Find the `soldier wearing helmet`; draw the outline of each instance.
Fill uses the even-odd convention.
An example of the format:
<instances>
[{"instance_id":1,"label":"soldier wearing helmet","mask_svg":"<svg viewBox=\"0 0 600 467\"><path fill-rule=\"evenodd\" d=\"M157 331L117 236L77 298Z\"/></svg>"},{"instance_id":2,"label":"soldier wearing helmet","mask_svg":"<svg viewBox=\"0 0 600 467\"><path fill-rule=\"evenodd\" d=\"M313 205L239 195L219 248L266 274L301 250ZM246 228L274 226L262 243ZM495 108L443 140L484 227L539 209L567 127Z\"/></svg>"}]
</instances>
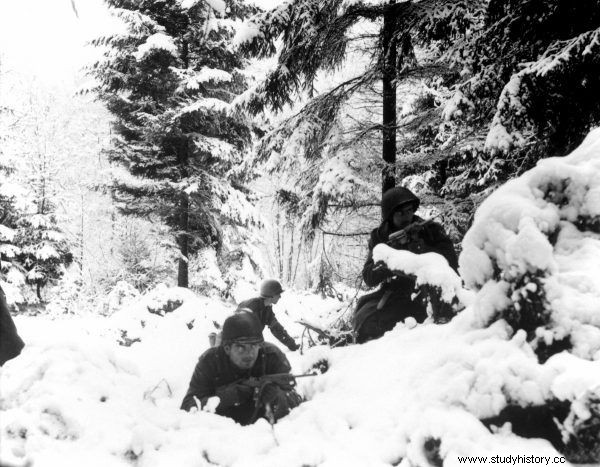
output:
<instances>
[{"instance_id":1,"label":"soldier wearing helmet","mask_svg":"<svg viewBox=\"0 0 600 467\"><path fill-rule=\"evenodd\" d=\"M420 203L420 199L405 187L396 187L384 192L381 204L383 221L380 226L371 232L368 247L369 251L362 273L365 284L370 287L381 285L378 291L359 298L352 320L359 344L381 336L390 330L400 321L412 316L418 322L423 322L427 316L426 308L420 297L412 298L415 293L415 278L390 271L384 264L375 264L373 258L373 249L377 244L386 243L395 249L404 249L417 254L432 252L442 255L453 269L457 269L458 263L453 244L440 224L430 221L426 221L415 215ZM413 228L409 239L402 235L404 242L393 242L389 240Z\"/></svg>"},{"instance_id":2,"label":"soldier wearing helmet","mask_svg":"<svg viewBox=\"0 0 600 467\"><path fill-rule=\"evenodd\" d=\"M277 280L269 279L262 282L260 288L260 296L241 302L238 306L238 311L251 311L257 316L262 325L261 330L268 326L272 334L281 342L292 351L296 351L299 347L293 339L275 317L272 306L278 303L283 292L281 284Z\"/></svg>"},{"instance_id":3,"label":"soldier wearing helmet","mask_svg":"<svg viewBox=\"0 0 600 467\"><path fill-rule=\"evenodd\" d=\"M201 409L205 407L209 399L216 396L219 400L215 410L217 414L228 417L243 425L254 423L259 418L266 415L266 410L276 420L284 416L294 407L300 403L300 396L293 390L294 380L290 374L287 385L271 381L261 381L261 377L268 375L289 375L291 367L284 354L275 345L264 342L261 324L253 313L242 312L229 317L224 321L221 344L217 347L212 347L200 356L181 406L183 410L189 411L194 408Z\"/></svg>"}]
</instances>

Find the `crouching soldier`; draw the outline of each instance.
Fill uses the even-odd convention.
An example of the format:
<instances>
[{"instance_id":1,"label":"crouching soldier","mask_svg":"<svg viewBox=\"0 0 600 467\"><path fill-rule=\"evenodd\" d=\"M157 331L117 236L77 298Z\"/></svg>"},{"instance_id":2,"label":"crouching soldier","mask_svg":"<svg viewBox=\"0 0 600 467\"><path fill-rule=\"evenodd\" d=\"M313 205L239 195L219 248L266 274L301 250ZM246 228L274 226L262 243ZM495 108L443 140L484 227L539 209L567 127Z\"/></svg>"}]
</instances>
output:
<instances>
[{"instance_id":1,"label":"crouching soldier","mask_svg":"<svg viewBox=\"0 0 600 467\"><path fill-rule=\"evenodd\" d=\"M237 311L251 311L256 315L261 323L261 330L268 326L272 334L291 351L297 350L299 346L279 322L276 318L272 308L272 306L278 303L283 292L282 286L278 281L270 279L263 281L260 287L260 296L241 302L238 306Z\"/></svg>"},{"instance_id":2,"label":"crouching soldier","mask_svg":"<svg viewBox=\"0 0 600 467\"><path fill-rule=\"evenodd\" d=\"M295 380L290 373L290 365L284 354L275 346L263 340L261 324L253 313L238 313L227 318L223 325L221 345L209 349L200 357L195 369L187 392L180 408L189 412L193 407L203 408L210 398L215 396L219 398L216 413L230 418L243 425L254 423L259 417L265 417L274 422L288 414L291 409L299 405L301 398L294 390Z\"/></svg>"},{"instance_id":3,"label":"crouching soldier","mask_svg":"<svg viewBox=\"0 0 600 467\"><path fill-rule=\"evenodd\" d=\"M452 242L446 234L442 226L432 221L426 221L415 215L420 203L419 199L409 190L403 187L395 187L385 192L382 198L382 214L383 220L380 226L372 231L368 245L368 256L362 272L365 284L370 287L381 285L380 289L359 299L351 321L359 343L380 337L395 326L400 321L412 316L419 324L427 318L426 306L421 297L415 297L415 278L401 273L391 271L383 264L375 264L373 258L373 249L377 244L386 243L394 249L407 250L417 254L432 252L442 255L453 269L457 271L458 263L456 254Z\"/></svg>"}]
</instances>

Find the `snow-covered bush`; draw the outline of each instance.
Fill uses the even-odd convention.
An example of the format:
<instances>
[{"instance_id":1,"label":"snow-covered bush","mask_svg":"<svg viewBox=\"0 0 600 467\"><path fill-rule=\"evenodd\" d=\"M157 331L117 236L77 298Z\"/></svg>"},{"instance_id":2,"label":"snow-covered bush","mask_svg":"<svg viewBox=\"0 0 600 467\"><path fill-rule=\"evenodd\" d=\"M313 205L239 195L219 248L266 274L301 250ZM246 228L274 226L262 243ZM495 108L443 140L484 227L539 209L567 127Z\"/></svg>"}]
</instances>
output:
<instances>
[{"instance_id":1,"label":"snow-covered bush","mask_svg":"<svg viewBox=\"0 0 600 467\"><path fill-rule=\"evenodd\" d=\"M421 295L427 306L428 315L433 318L434 322L446 322L456 314L461 300L464 302L468 300L469 294L462 289L460 278L450 266L445 258L439 254L431 252L422 254L416 254L406 250L397 250L385 244L378 244L373 251L373 258L375 262L381 261L385 263L390 270L401 272L415 278L417 290Z\"/></svg>"},{"instance_id":2,"label":"snow-covered bush","mask_svg":"<svg viewBox=\"0 0 600 467\"><path fill-rule=\"evenodd\" d=\"M180 288L169 288L164 284L160 284L144 297L147 311L154 314L162 316L175 310L184 303L185 299L194 295L184 289Z\"/></svg>"},{"instance_id":3,"label":"snow-covered bush","mask_svg":"<svg viewBox=\"0 0 600 467\"><path fill-rule=\"evenodd\" d=\"M461 274L467 286L477 291L473 312L482 327L502 318L517 336L520 332L530 345L540 363L560 362L563 355L573 355L570 365L583 365L582 360L600 361L600 128L590 133L581 146L567 157L546 159L517 179L510 181L490 196L476 212L474 224L465 237L459 262ZM600 413L598 409L598 381L566 392L554 389L543 397L544 417L562 421L563 449L573 461L599 461ZM517 431L527 417L535 417L530 413L513 421L509 412L505 410L503 420L513 422ZM558 416L556 410L561 411L559 401L571 401L569 417ZM522 400L518 405L526 407Z\"/></svg>"},{"instance_id":4,"label":"snow-covered bush","mask_svg":"<svg viewBox=\"0 0 600 467\"><path fill-rule=\"evenodd\" d=\"M261 255L256 248L250 247L241 248L238 246L219 255L213 248L207 248L201 251L196 257L192 259L190 268L193 273L191 277L191 289L200 295L233 299L236 303L256 295L257 285L261 281L261 277L264 273L259 260Z\"/></svg>"},{"instance_id":5,"label":"snow-covered bush","mask_svg":"<svg viewBox=\"0 0 600 467\"><path fill-rule=\"evenodd\" d=\"M66 271L64 275L56 286L51 289L48 302L46 305L46 313L51 316L55 316L63 314L77 314L87 310L91 305L86 296L82 292L82 279L80 269L76 267L69 267Z\"/></svg>"},{"instance_id":6,"label":"snow-covered bush","mask_svg":"<svg viewBox=\"0 0 600 467\"><path fill-rule=\"evenodd\" d=\"M518 179L512 180L492 194L476 212L474 224L465 237L460 262L460 272L467 286L479 290L480 300L488 300L489 306L481 314L482 321L487 323L502 317L515 329L524 329L533 345L544 359L555 353L546 347L556 345L559 351L566 347L581 358L600 359L600 203L600 130L594 130L580 147L567 157L547 159Z\"/></svg>"},{"instance_id":7,"label":"snow-covered bush","mask_svg":"<svg viewBox=\"0 0 600 467\"><path fill-rule=\"evenodd\" d=\"M210 296L223 293L227 287L218 263L217 254L213 248L207 248L200 251L190 262L191 279L190 286L196 292L203 295Z\"/></svg>"},{"instance_id":8,"label":"snow-covered bush","mask_svg":"<svg viewBox=\"0 0 600 467\"><path fill-rule=\"evenodd\" d=\"M125 219L120 229L117 250L117 256L119 260L119 270L117 274L119 281L125 281L131 283L138 291L143 292L152 288L173 274L171 263L165 256L165 250L159 242L160 236L151 230L149 223L137 220Z\"/></svg>"},{"instance_id":9,"label":"snow-covered bush","mask_svg":"<svg viewBox=\"0 0 600 467\"><path fill-rule=\"evenodd\" d=\"M104 315L110 315L127 305L140 296L140 294L135 287L126 281L119 281L109 293L104 301L102 311Z\"/></svg>"}]
</instances>

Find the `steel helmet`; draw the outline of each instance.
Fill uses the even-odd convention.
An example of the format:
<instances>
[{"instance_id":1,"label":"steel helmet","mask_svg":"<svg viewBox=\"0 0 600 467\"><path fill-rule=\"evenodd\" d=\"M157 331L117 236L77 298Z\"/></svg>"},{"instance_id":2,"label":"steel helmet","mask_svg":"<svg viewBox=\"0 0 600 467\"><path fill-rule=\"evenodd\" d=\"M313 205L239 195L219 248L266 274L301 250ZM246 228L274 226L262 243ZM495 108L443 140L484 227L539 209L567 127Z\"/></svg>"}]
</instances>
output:
<instances>
[{"instance_id":1,"label":"steel helmet","mask_svg":"<svg viewBox=\"0 0 600 467\"><path fill-rule=\"evenodd\" d=\"M280 295L283 291L281 284L277 280L271 279L267 279L261 283L260 289L260 293L261 297L267 298L277 296L275 295Z\"/></svg>"},{"instance_id":2,"label":"steel helmet","mask_svg":"<svg viewBox=\"0 0 600 467\"><path fill-rule=\"evenodd\" d=\"M383 220L388 220L398 207L405 204L413 204L415 212L418 209L420 202L419 198L410 191L408 188L400 187L395 187L388 190L383 194L381 203Z\"/></svg>"},{"instance_id":3,"label":"steel helmet","mask_svg":"<svg viewBox=\"0 0 600 467\"><path fill-rule=\"evenodd\" d=\"M257 316L253 313L243 312L239 312L227 318L223 324L222 337L222 343L223 345L235 342L240 343L260 343L265 342L262 333L262 326Z\"/></svg>"}]
</instances>

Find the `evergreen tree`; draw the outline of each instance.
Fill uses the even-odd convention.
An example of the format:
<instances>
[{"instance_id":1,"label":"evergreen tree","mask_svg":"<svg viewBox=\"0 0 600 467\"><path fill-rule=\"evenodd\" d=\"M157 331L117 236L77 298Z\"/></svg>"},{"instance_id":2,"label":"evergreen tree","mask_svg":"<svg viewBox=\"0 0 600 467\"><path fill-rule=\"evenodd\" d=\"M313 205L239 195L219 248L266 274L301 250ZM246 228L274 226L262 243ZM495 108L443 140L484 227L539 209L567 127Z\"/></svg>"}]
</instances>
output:
<instances>
[{"instance_id":1,"label":"evergreen tree","mask_svg":"<svg viewBox=\"0 0 600 467\"><path fill-rule=\"evenodd\" d=\"M0 279L4 282L10 283L17 288L25 282L24 270L17 260L17 257L21 251L20 247L16 244L15 239L17 231L17 221L19 217L19 210L17 207L17 196L22 193L9 179L13 169L4 161L0 163Z\"/></svg>"},{"instance_id":2,"label":"evergreen tree","mask_svg":"<svg viewBox=\"0 0 600 467\"><path fill-rule=\"evenodd\" d=\"M2 247L3 271L10 282L19 287L25 283L35 287L37 300L42 301L42 289L50 283L56 283L72 260L71 248L57 220L58 187L57 174L61 170L57 153L63 149L57 141L62 140L63 129L51 111L53 101L43 101L32 87L26 97L25 105L11 109L10 116L1 120L9 138L6 145L6 163L0 165L0 208L2 212L3 233L0 238L5 243Z\"/></svg>"},{"instance_id":3,"label":"evergreen tree","mask_svg":"<svg viewBox=\"0 0 600 467\"><path fill-rule=\"evenodd\" d=\"M19 272L14 261L15 256L20 250L14 243L16 223L16 208L15 203L16 194L13 186L9 181L9 177L13 170L12 166L3 151L4 143L6 139L7 127L7 115L12 111L3 104L0 107L0 280L5 284L12 277L13 281L19 279L24 280L24 277ZM4 70L0 60L0 97L4 92Z\"/></svg>"},{"instance_id":4,"label":"evergreen tree","mask_svg":"<svg viewBox=\"0 0 600 467\"><path fill-rule=\"evenodd\" d=\"M414 118L421 123L404 142L407 154L429 154L428 159L414 165L410 170L416 173L432 169L432 187L444 197L444 210L463 233L470 225L469 219L480 201L500 184L530 168L541 158L566 154L579 144L592 126L599 122L600 100L595 93L599 64L596 53L600 23L600 1L572 2L561 0L539 1L494 0L487 3L482 19L467 40L454 43L439 60L446 60L451 69L461 73L437 88L437 108L417 111ZM427 111L430 115L425 121L417 119Z\"/></svg>"},{"instance_id":5,"label":"evergreen tree","mask_svg":"<svg viewBox=\"0 0 600 467\"><path fill-rule=\"evenodd\" d=\"M20 290L26 284L34 286L38 300L42 301L42 289L49 283L54 283L64 275L65 267L73 261L69 244L58 226L54 205L49 197L34 191L33 193L14 181L15 169L5 164L0 164L0 255L2 280L13 286L13 297L19 297L18 301L24 302L28 301Z\"/></svg>"},{"instance_id":6,"label":"evergreen tree","mask_svg":"<svg viewBox=\"0 0 600 467\"><path fill-rule=\"evenodd\" d=\"M220 250L227 242L223 230L229 227L244 227L255 221L249 191L243 186L250 174L245 158L251 139L250 121L241 113L232 109L230 102L247 87L241 71L245 64L240 54L231 50L230 41L242 18L256 11L247 7L239 0L181 1L166 2L158 0L106 0L112 10L126 25L126 32L96 39L93 45L106 47L105 59L95 64L90 71L100 81L96 90L116 119L114 147L108 152L109 159L127 169L118 173L111 186L114 199L122 213L149 218L156 215L171 228L179 253L178 285L188 287L188 258L202 247L212 246Z\"/></svg>"},{"instance_id":7,"label":"evergreen tree","mask_svg":"<svg viewBox=\"0 0 600 467\"><path fill-rule=\"evenodd\" d=\"M310 180L289 184L290 190L282 190L282 199L300 203L292 209L305 214L305 225L312 229L325 222L332 206L351 207L372 204L377 200L373 167L383 170L383 190L387 173L419 186L424 206L434 206L451 226L457 240L466 229L476 206L498 184L524 171L542 157L565 154L575 146L598 120L599 101L596 95L599 1L571 2L564 0L418 1L414 2L329 0L321 2L290 0L271 11L254 17L238 38L243 47L262 57L276 52L275 39L283 40L276 67L263 83L246 96L245 102L252 110L281 109L299 95L309 98L304 107L263 139L259 160L268 160L273 170L287 170L295 153L303 154ZM325 90L319 73L345 66L350 60L354 73ZM383 161L373 161L373 147L383 147ZM392 89L385 84L386 72L393 72Z\"/></svg>"},{"instance_id":8,"label":"evergreen tree","mask_svg":"<svg viewBox=\"0 0 600 467\"><path fill-rule=\"evenodd\" d=\"M309 166L310 179L293 185L307 190L294 189L292 193L282 193L283 198L311 201L295 209L305 213L305 223L310 229L320 226L331 203L351 207L376 203L373 194L373 166L380 170L379 194L396 184L398 163L397 132L398 125L397 104L399 84L440 73L440 66L434 66L434 56L417 61L414 48L419 42L432 41L423 31L429 31L434 26L439 29L438 35L458 40L467 36L479 21L483 2L474 0L434 2L398 2L391 0L368 2L337 0L314 2L307 0L290 0L271 11L254 17L236 39L243 49L262 57L276 53L275 41L281 37L283 41L276 67L261 84L245 96L244 104L256 113L268 108L278 110L293 103L295 97L308 98L306 105L263 140L259 158L267 158L273 153L286 153L278 165L283 168L294 151L285 151L288 140L294 141L293 148L300 148ZM323 91L323 74L338 70L345 66L348 71L345 78L334 80L334 85ZM343 194L341 189L330 190L333 180L351 191ZM373 144L382 148L379 160L372 158ZM448 45L438 41L438 57ZM361 129L354 127L357 117L364 122ZM350 127L354 135L348 137Z\"/></svg>"},{"instance_id":9,"label":"evergreen tree","mask_svg":"<svg viewBox=\"0 0 600 467\"><path fill-rule=\"evenodd\" d=\"M44 203L38 203L38 211L22 217L18 222L18 228L15 240L21 249L16 258L26 271L25 279L26 283L35 286L37 298L42 301L41 289L51 282L55 282L62 277L65 271L65 267L71 263L73 259L68 242L58 226L57 217L53 211L55 207L46 200Z\"/></svg>"}]
</instances>

